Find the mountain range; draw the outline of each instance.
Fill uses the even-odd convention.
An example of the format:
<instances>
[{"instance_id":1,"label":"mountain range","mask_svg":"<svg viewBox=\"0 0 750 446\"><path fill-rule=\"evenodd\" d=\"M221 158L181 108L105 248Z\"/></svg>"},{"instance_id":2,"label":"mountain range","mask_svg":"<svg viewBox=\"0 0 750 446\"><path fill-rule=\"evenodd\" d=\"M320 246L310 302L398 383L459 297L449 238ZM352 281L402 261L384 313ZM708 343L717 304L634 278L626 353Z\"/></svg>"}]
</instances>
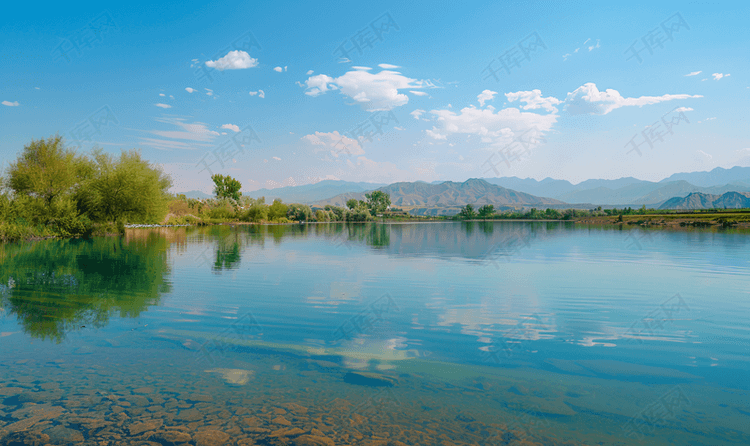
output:
<instances>
[{"instance_id":1,"label":"mountain range","mask_svg":"<svg viewBox=\"0 0 750 446\"><path fill-rule=\"evenodd\" d=\"M750 167L736 167L725 169L719 167L707 172L677 173L658 182L645 181L629 177L612 180L591 179L574 185L566 180L557 180L549 178L540 181L529 178L521 179L516 177L484 178L487 182L511 189L531 194L553 198L568 203L584 203L602 205L657 206L673 197L686 195L696 192L707 194L722 194L726 192L750 192Z\"/></svg>"},{"instance_id":2,"label":"mountain range","mask_svg":"<svg viewBox=\"0 0 750 446\"><path fill-rule=\"evenodd\" d=\"M271 203L275 199L279 199L287 203L298 203L309 204L341 194L352 193L362 193L380 188L387 185L383 183L350 182L335 180L326 180L313 184L298 186L290 186L272 189L262 189L242 194L251 198L256 198L265 197L267 203Z\"/></svg>"},{"instance_id":3,"label":"mountain range","mask_svg":"<svg viewBox=\"0 0 750 446\"><path fill-rule=\"evenodd\" d=\"M342 206L350 199L364 200L366 192L378 189L389 193L393 206L406 209L415 214L428 215L441 215L455 213L461 207L470 203L476 205L493 204L497 209L527 207L540 207L563 208L567 206L588 209L596 206L637 207L644 205L648 207L670 209L688 209L692 206L725 207L742 201L737 195L721 199L728 193L738 193L740 197L750 192L750 167L737 167L727 169L718 167L710 171L677 173L657 182L641 180L631 177L610 180L592 179L575 184L568 181L549 178L541 180L513 177L471 179L464 182L443 181L427 182L402 182L391 184L326 180L313 184L272 189L262 189L242 194L254 198L265 197L268 204L277 198L287 203L293 202L319 206L331 205ZM208 194L198 191L185 192L187 198L209 198Z\"/></svg>"},{"instance_id":4,"label":"mountain range","mask_svg":"<svg viewBox=\"0 0 750 446\"><path fill-rule=\"evenodd\" d=\"M378 189L389 194L392 206L407 210L416 215L441 215L457 213L459 209L467 204L471 204L477 207L487 204L493 204L497 209L512 208L518 208L531 206L560 205L565 203L558 200L540 197L494 185L482 179L470 179L462 183L449 181L433 184L422 182L400 182L385 186ZM365 200L364 192L341 194L325 200L318 201L315 205L321 207L326 205L345 206L347 200L353 198L359 200Z\"/></svg>"},{"instance_id":5,"label":"mountain range","mask_svg":"<svg viewBox=\"0 0 750 446\"><path fill-rule=\"evenodd\" d=\"M750 208L750 193L728 192L721 195L716 195L700 193L692 193L683 198L679 197L675 197L666 201L659 209L720 209L727 209Z\"/></svg>"}]
</instances>

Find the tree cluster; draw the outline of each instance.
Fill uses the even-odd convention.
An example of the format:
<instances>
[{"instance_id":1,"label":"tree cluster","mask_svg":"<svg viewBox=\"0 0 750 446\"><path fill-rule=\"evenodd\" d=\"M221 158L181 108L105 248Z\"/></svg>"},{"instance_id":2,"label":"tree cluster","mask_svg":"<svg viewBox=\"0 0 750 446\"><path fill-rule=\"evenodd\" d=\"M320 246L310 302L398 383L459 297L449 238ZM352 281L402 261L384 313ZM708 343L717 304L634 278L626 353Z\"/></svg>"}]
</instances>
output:
<instances>
[{"instance_id":1,"label":"tree cluster","mask_svg":"<svg viewBox=\"0 0 750 446\"><path fill-rule=\"evenodd\" d=\"M96 148L91 154L79 154L73 149L66 147L61 136L54 136L47 139L33 140L7 169L0 183L0 238L13 238L14 232L36 229L37 234L68 237L90 234L96 225L110 222L157 223L165 217L170 197L168 190L171 185L171 178L155 166L142 159L138 150L124 151L117 157Z\"/></svg>"}]
</instances>

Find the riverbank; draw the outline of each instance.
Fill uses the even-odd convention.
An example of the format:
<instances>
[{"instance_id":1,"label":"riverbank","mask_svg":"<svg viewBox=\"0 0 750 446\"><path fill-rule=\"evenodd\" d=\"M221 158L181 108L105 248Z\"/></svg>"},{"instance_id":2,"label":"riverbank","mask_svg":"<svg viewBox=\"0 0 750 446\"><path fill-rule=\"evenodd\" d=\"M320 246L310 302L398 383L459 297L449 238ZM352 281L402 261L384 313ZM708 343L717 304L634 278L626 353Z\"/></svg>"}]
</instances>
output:
<instances>
[{"instance_id":1,"label":"riverbank","mask_svg":"<svg viewBox=\"0 0 750 446\"><path fill-rule=\"evenodd\" d=\"M750 211L737 211L707 212L678 212L647 214L636 214L617 216L593 216L577 217L569 220L551 219L506 218L459 220L449 217L400 216L396 218L387 218L379 217L374 223L419 223L457 221L478 223L502 221L507 222L567 222L583 225L610 226L637 226L653 228L733 228L750 229ZM118 229L116 224L97 225L89 236L93 237L104 236L117 236L122 234L123 229L165 228L221 225L228 226L275 225L323 224L332 223L366 223L364 222L319 222L315 221L278 223L265 221L257 222L231 221L201 221L196 224L130 224ZM0 242L35 241L68 237L53 233L47 227L13 227L11 231L3 231L6 227L0 226Z\"/></svg>"},{"instance_id":2,"label":"riverbank","mask_svg":"<svg viewBox=\"0 0 750 446\"><path fill-rule=\"evenodd\" d=\"M583 217L575 219L576 224L603 225L634 225L659 228L697 227L702 228L750 228L750 211L745 211L731 212L717 212L713 213L705 212L664 213L656 214L611 216L601 216Z\"/></svg>"}]
</instances>

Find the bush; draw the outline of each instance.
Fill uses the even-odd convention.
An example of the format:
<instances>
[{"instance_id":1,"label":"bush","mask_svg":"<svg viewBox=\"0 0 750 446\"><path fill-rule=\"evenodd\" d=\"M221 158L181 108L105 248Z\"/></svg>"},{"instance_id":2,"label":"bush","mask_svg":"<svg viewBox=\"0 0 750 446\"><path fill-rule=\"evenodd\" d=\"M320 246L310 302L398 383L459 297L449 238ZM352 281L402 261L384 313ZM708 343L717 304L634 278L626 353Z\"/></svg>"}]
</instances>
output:
<instances>
[{"instance_id":1,"label":"bush","mask_svg":"<svg viewBox=\"0 0 750 446\"><path fill-rule=\"evenodd\" d=\"M212 208L207 213L210 218L220 220L231 220L235 218L235 213L234 209L230 206L220 206Z\"/></svg>"},{"instance_id":2,"label":"bush","mask_svg":"<svg viewBox=\"0 0 750 446\"><path fill-rule=\"evenodd\" d=\"M169 202L169 213L179 217L191 213L191 208L188 201L179 199Z\"/></svg>"},{"instance_id":3,"label":"bush","mask_svg":"<svg viewBox=\"0 0 750 446\"><path fill-rule=\"evenodd\" d=\"M317 210L315 214L315 217L316 221L321 222L326 222L330 221L330 217L328 213L326 211L322 210Z\"/></svg>"},{"instance_id":4,"label":"bush","mask_svg":"<svg viewBox=\"0 0 750 446\"><path fill-rule=\"evenodd\" d=\"M248 208L245 212L241 214L240 218L242 221L253 222L258 222L268 219L268 207L264 204L255 203Z\"/></svg>"},{"instance_id":5,"label":"bush","mask_svg":"<svg viewBox=\"0 0 750 446\"><path fill-rule=\"evenodd\" d=\"M288 206L282 203L282 201L276 198L269 208L268 213L268 218L271 220L277 220L286 217L288 210Z\"/></svg>"},{"instance_id":6,"label":"bush","mask_svg":"<svg viewBox=\"0 0 750 446\"><path fill-rule=\"evenodd\" d=\"M304 221L309 221L312 217L312 211L310 207L306 205L300 204L290 204L288 207L287 218L293 221L303 222Z\"/></svg>"},{"instance_id":7,"label":"bush","mask_svg":"<svg viewBox=\"0 0 750 446\"><path fill-rule=\"evenodd\" d=\"M204 224L203 220L191 214L177 217L170 217L166 223L168 225L200 225Z\"/></svg>"},{"instance_id":8,"label":"bush","mask_svg":"<svg viewBox=\"0 0 750 446\"><path fill-rule=\"evenodd\" d=\"M353 210L352 210L346 214L346 221L359 222L368 221L373 219L370 213L367 209L361 207L357 207Z\"/></svg>"}]
</instances>

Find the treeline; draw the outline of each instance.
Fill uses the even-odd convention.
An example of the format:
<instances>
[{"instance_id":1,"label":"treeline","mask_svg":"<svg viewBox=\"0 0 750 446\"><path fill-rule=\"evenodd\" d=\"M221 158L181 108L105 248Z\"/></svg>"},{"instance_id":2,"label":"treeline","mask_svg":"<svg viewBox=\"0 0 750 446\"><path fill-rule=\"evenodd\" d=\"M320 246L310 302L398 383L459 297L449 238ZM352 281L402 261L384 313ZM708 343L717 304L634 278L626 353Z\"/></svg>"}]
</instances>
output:
<instances>
[{"instance_id":1,"label":"treeline","mask_svg":"<svg viewBox=\"0 0 750 446\"><path fill-rule=\"evenodd\" d=\"M212 179L215 185L215 198L199 200L186 198L183 194L177 195L169 204L169 212L166 224L204 224L230 222L283 223L315 221L320 222L361 222L374 220L375 216L385 211L391 203L388 195L378 190L366 195L366 200L349 199L346 208L328 205L323 208L312 209L309 205L295 203L285 204L279 198L268 205L263 197L255 199L240 195L241 182L228 176L214 175Z\"/></svg>"},{"instance_id":2,"label":"treeline","mask_svg":"<svg viewBox=\"0 0 750 446\"><path fill-rule=\"evenodd\" d=\"M477 219L517 219L540 220L571 220L575 218L606 216L639 215L645 215L651 213L659 213L664 211L648 209L644 206L638 209L634 209L629 207L621 209L614 208L610 209L604 209L600 206L590 210L571 209L559 210L548 208L544 210L533 208L525 212L519 211L510 211L496 212L493 205L485 205L476 209L470 204L466 204L458 214L452 217L454 219L462 219L466 220Z\"/></svg>"},{"instance_id":3,"label":"treeline","mask_svg":"<svg viewBox=\"0 0 750 446\"><path fill-rule=\"evenodd\" d=\"M61 136L54 136L47 139L34 140L26 146L16 161L12 162L0 178L0 240L29 239L39 237L76 237L109 232L122 232L126 222L157 223L166 215L171 197L168 191L172 183L169 176L143 159L137 150L122 151L118 158L95 148L90 154L80 154L65 145Z\"/></svg>"},{"instance_id":4,"label":"treeline","mask_svg":"<svg viewBox=\"0 0 750 446\"><path fill-rule=\"evenodd\" d=\"M84 237L124 232L126 224L208 224L238 221L286 223L308 221L331 222L358 222L374 220L375 216L386 211L391 202L389 196L379 190L366 195L367 200L349 200L346 207L327 206L321 209L312 209L307 205L294 203L286 204L279 200L266 204L264 198L254 199L242 196L240 182L229 176L213 175L215 198L204 200L187 199L184 195L169 194L172 179L159 168L142 159L138 150L122 151L118 158L97 149L88 154L80 154L66 146L62 137L54 136L47 139L32 140L13 163L0 175L0 241L55 237Z\"/></svg>"}]
</instances>

